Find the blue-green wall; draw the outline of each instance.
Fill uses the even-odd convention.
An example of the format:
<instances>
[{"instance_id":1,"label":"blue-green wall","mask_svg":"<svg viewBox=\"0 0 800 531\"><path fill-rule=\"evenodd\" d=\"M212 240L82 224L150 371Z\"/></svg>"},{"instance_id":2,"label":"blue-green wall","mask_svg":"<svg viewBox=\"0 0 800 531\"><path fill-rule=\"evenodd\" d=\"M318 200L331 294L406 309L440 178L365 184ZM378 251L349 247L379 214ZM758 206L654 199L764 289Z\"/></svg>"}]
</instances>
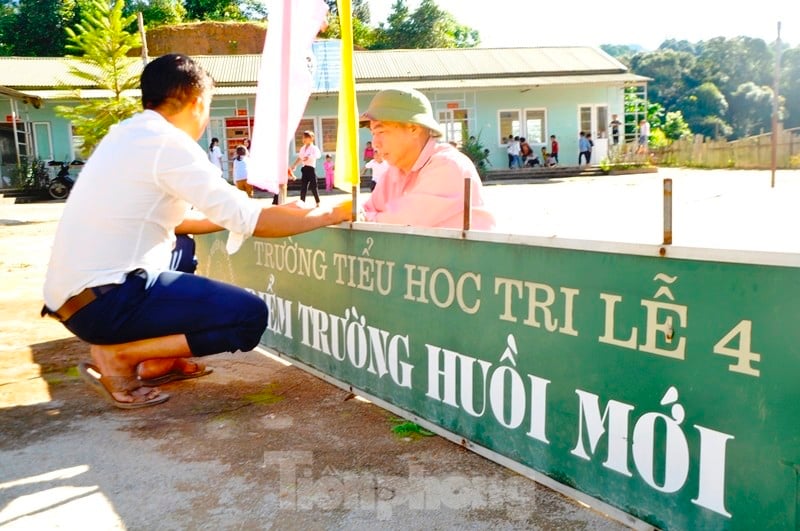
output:
<instances>
[{"instance_id":1,"label":"blue-green wall","mask_svg":"<svg viewBox=\"0 0 800 531\"><path fill-rule=\"evenodd\" d=\"M546 110L546 137L554 133L559 138L561 162L568 165L577 164L577 141L579 129L578 107L582 105L607 105L609 114L623 114L623 86L597 85L493 89L467 91L427 92L428 97L440 105L450 97L464 99L470 114L469 133L478 137L483 145L490 150L490 162L493 168L503 168L507 166L506 148L500 141L498 110L541 108ZM20 114L27 120L33 122L50 122L56 158L74 157L69 123L55 114L55 105L69 102L45 101L41 109L20 105ZM236 109L243 109L252 116L255 108L255 96L215 97L211 112L212 120L236 116ZM337 95L311 96L304 117L311 118L336 116L338 108ZM370 138L369 130L359 129L359 153ZM371 94L357 96L358 109L365 110L371 99ZM5 117L10 111L9 102L0 100L0 116ZM200 141L200 145L206 146L211 135L207 134ZM287 157L292 158L294 151L292 145L287 151ZM318 174L322 169L322 160L319 161Z\"/></svg>"}]
</instances>

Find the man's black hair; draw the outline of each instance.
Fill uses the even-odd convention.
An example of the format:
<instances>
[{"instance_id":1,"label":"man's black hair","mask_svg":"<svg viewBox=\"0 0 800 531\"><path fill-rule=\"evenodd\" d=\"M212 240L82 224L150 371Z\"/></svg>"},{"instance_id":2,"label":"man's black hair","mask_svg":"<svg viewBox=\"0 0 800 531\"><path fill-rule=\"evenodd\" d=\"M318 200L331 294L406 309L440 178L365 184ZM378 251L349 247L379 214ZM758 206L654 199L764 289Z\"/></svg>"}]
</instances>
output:
<instances>
[{"instance_id":1,"label":"man's black hair","mask_svg":"<svg viewBox=\"0 0 800 531\"><path fill-rule=\"evenodd\" d=\"M144 109L153 109L165 107L170 107L172 111L177 111L187 103L207 89L214 88L214 82L210 75L197 63L189 57L182 54L166 54L152 61L144 69L141 76L142 105Z\"/></svg>"}]
</instances>

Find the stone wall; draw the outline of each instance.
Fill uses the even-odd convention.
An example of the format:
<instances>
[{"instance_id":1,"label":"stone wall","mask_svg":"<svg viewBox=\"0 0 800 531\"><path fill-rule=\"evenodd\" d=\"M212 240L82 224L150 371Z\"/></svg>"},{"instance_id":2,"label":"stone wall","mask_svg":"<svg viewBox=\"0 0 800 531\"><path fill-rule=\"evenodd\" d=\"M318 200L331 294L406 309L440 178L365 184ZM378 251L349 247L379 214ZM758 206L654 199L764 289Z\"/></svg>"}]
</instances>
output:
<instances>
[{"instance_id":1,"label":"stone wall","mask_svg":"<svg viewBox=\"0 0 800 531\"><path fill-rule=\"evenodd\" d=\"M154 57L170 53L182 53L188 55L215 55L258 54L262 53L266 34L266 24L250 22L199 22L169 26L162 26L146 30L148 55ZM130 51L132 56L141 56L141 48Z\"/></svg>"}]
</instances>

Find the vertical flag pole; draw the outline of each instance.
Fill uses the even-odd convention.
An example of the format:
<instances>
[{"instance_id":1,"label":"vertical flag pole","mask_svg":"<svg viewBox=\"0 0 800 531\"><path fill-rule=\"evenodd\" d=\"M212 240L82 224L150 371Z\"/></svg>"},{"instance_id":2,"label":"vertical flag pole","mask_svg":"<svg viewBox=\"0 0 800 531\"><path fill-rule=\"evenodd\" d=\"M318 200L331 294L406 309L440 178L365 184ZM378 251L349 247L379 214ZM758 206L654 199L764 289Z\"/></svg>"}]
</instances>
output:
<instances>
[{"instance_id":1,"label":"vertical flag pole","mask_svg":"<svg viewBox=\"0 0 800 531\"><path fill-rule=\"evenodd\" d=\"M282 53L280 57L280 79L287 80L279 90L279 104L278 108L280 129L285 139L289 132L289 90L288 81L291 77L292 41L291 37L292 21L292 0L283 0L282 27L283 42ZM278 204L285 204L287 197L287 186L285 178L279 180ZM277 167L283 168L282 163Z\"/></svg>"},{"instance_id":2,"label":"vertical flag pole","mask_svg":"<svg viewBox=\"0 0 800 531\"><path fill-rule=\"evenodd\" d=\"M338 0L338 6L341 34L341 75L339 95L337 145L335 169L335 186L344 191L349 191L352 195L352 208L351 217L353 221L357 220L358 204L358 195L360 180L358 157L358 116L355 92L355 83L353 65L353 41L351 0Z\"/></svg>"}]
</instances>

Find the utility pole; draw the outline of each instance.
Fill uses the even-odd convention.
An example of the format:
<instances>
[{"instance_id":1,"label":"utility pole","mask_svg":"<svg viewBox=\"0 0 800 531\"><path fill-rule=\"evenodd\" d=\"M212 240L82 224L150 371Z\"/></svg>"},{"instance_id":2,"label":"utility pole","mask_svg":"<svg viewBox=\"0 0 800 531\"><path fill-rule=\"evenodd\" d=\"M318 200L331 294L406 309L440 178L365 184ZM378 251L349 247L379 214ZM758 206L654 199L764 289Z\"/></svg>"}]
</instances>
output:
<instances>
[{"instance_id":1,"label":"utility pole","mask_svg":"<svg viewBox=\"0 0 800 531\"><path fill-rule=\"evenodd\" d=\"M142 54L143 66L147 67L148 61L148 53L146 35L142 12L140 10L137 14L138 27L141 39L142 45Z\"/></svg>"},{"instance_id":2,"label":"utility pole","mask_svg":"<svg viewBox=\"0 0 800 531\"><path fill-rule=\"evenodd\" d=\"M775 183L777 160L778 129L779 125L778 115L779 107L779 91L781 63L781 54L782 48L780 36L781 22L777 22L777 37L775 45L776 49L776 56L774 82L774 89L772 111L772 134L771 157L771 187L775 188Z\"/></svg>"}]
</instances>

